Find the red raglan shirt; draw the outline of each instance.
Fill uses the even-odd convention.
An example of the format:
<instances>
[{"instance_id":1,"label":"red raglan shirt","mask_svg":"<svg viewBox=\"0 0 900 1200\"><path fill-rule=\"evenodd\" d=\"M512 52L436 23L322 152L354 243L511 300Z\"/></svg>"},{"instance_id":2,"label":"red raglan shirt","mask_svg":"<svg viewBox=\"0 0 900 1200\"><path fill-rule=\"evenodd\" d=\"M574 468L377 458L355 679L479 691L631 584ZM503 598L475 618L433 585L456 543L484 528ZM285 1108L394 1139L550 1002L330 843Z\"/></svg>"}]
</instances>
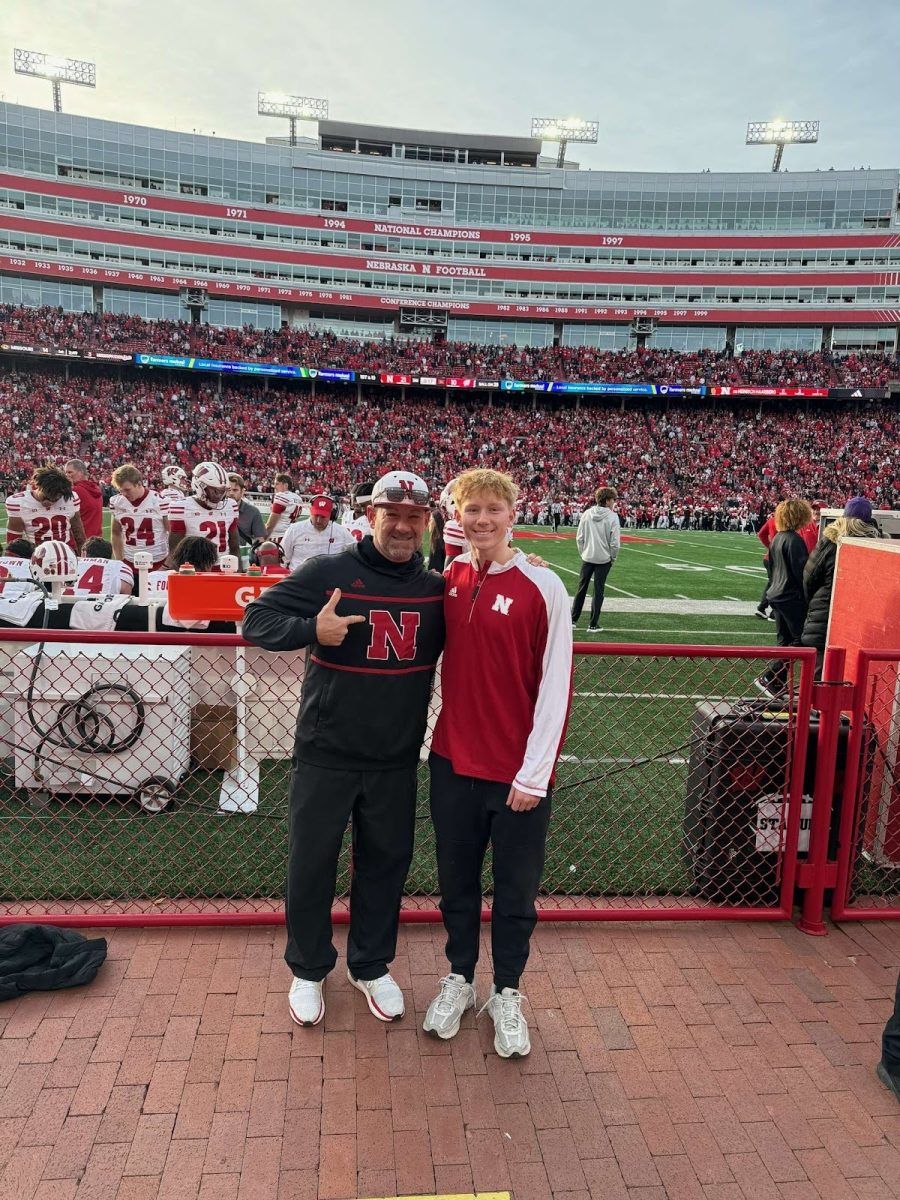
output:
<instances>
[{"instance_id":1,"label":"red raglan shirt","mask_svg":"<svg viewBox=\"0 0 900 1200\"><path fill-rule=\"evenodd\" d=\"M520 551L508 562L477 570L469 553L458 556L447 569L444 602L446 638L441 671L442 707L433 736L432 751L449 759L456 774L511 784L530 795L543 796L552 784L556 761L563 743L572 695L572 641L569 597L560 578L551 569L532 566Z\"/></svg>"}]
</instances>

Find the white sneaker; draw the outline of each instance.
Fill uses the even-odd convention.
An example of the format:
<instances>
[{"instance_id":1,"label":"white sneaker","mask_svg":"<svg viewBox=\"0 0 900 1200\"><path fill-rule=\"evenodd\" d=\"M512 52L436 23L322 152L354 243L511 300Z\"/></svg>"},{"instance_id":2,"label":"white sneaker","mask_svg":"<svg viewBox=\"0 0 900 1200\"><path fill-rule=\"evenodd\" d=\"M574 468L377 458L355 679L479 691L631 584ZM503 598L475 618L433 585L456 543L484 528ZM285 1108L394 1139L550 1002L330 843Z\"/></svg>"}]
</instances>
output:
<instances>
[{"instance_id":1,"label":"white sneaker","mask_svg":"<svg viewBox=\"0 0 900 1200\"><path fill-rule=\"evenodd\" d=\"M499 994L492 985L491 994L479 1013L488 1010L494 1022L495 1030L494 1048L499 1056L504 1058L528 1056L531 1048L528 1026L521 1010L524 997L519 990L505 987Z\"/></svg>"},{"instance_id":2,"label":"white sneaker","mask_svg":"<svg viewBox=\"0 0 900 1200\"><path fill-rule=\"evenodd\" d=\"M450 1039L458 1032L461 1020L465 1012L475 1004L475 994L474 987L466 981L462 975L451 973L441 980L439 993L429 1006L423 1024L423 1031L443 1039Z\"/></svg>"},{"instance_id":3,"label":"white sneaker","mask_svg":"<svg viewBox=\"0 0 900 1200\"><path fill-rule=\"evenodd\" d=\"M295 977L289 991L289 1010L291 1019L297 1024L303 1026L314 1026L322 1020L325 1012L324 993L323 995L324 981L312 981Z\"/></svg>"},{"instance_id":4,"label":"white sneaker","mask_svg":"<svg viewBox=\"0 0 900 1200\"><path fill-rule=\"evenodd\" d=\"M356 980L348 968L347 977L351 984L365 995L370 1012L378 1019L387 1022L398 1020L404 1016L405 1008L402 991L389 973L373 980Z\"/></svg>"}]
</instances>

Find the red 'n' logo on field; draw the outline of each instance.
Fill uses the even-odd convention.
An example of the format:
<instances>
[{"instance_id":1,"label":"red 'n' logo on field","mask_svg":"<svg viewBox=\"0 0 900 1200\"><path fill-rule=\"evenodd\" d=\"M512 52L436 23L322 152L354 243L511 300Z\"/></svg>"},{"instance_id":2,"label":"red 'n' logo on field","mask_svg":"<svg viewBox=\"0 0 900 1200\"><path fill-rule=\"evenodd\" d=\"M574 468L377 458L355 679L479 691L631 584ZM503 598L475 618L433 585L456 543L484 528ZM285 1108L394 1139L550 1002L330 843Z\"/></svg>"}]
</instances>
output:
<instances>
[{"instance_id":1,"label":"red 'n' logo on field","mask_svg":"<svg viewBox=\"0 0 900 1200\"><path fill-rule=\"evenodd\" d=\"M403 661L414 660L416 652L417 633L421 620L421 613L406 611L401 612L399 626L388 611L372 609L369 617L372 631L367 654L368 659L376 661L387 661L392 650L397 659Z\"/></svg>"}]
</instances>

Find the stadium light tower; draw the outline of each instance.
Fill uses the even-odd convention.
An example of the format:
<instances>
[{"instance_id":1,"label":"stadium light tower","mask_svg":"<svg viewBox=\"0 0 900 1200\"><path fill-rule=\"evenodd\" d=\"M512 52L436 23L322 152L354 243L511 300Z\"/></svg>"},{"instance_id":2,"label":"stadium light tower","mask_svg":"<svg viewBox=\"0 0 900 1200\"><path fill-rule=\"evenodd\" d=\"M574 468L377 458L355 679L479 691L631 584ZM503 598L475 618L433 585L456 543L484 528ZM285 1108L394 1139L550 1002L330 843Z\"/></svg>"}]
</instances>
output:
<instances>
[{"instance_id":1,"label":"stadium light tower","mask_svg":"<svg viewBox=\"0 0 900 1200\"><path fill-rule=\"evenodd\" d=\"M559 148L557 167L561 168L564 166L567 147L569 142L586 143L594 143L598 142L599 122L576 118L548 118L534 117L531 123L531 136L546 141L559 141Z\"/></svg>"},{"instance_id":2,"label":"stadium light tower","mask_svg":"<svg viewBox=\"0 0 900 1200\"><path fill-rule=\"evenodd\" d=\"M96 88L96 70L93 62L55 56L40 52L14 48L14 72L48 80L52 85L54 111L61 112L61 86L64 82L92 88Z\"/></svg>"},{"instance_id":3,"label":"stadium light tower","mask_svg":"<svg viewBox=\"0 0 900 1200\"><path fill-rule=\"evenodd\" d=\"M776 146L772 171L779 171L785 145L791 143L814 143L818 141L819 131L819 121L804 120L794 121L776 119L771 121L749 122L747 128L746 145L767 144Z\"/></svg>"},{"instance_id":4,"label":"stadium light tower","mask_svg":"<svg viewBox=\"0 0 900 1200\"><path fill-rule=\"evenodd\" d=\"M298 120L325 120L328 116L328 100L325 99L271 92L258 92L258 114L289 118L290 126L290 146L296 146L296 124Z\"/></svg>"}]
</instances>

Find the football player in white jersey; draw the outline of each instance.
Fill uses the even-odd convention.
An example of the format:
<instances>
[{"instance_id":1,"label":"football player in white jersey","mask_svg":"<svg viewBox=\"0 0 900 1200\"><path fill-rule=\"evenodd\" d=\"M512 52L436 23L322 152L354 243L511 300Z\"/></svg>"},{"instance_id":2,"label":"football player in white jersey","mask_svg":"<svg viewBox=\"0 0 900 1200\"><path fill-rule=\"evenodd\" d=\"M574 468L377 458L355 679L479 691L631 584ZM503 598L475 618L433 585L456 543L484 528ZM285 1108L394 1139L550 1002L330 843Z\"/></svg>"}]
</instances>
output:
<instances>
[{"instance_id":1,"label":"football player in white jersey","mask_svg":"<svg viewBox=\"0 0 900 1200\"><path fill-rule=\"evenodd\" d=\"M113 515L111 536L114 558L132 563L137 552L145 551L151 554L153 562L152 570L162 569L168 556L168 524L163 512L158 493L146 486L139 470L132 464L125 464L114 471L110 480L119 493L110 498L109 507Z\"/></svg>"},{"instance_id":2,"label":"football player in white jersey","mask_svg":"<svg viewBox=\"0 0 900 1200\"><path fill-rule=\"evenodd\" d=\"M86 539L80 513L80 503L71 483L63 471L51 466L44 466L36 469L25 489L8 497L6 501L7 515L7 542L22 536L26 537L36 546L45 541L56 540L64 542L79 554Z\"/></svg>"},{"instance_id":3,"label":"football player in white jersey","mask_svg":"<svg viewBox=\"0 0 900 1200\"><path fill-rule=\"evenodd\" d=\"M172 555L184 536L199 536L211 541L219 554L227 552L239 557L238 520L238 508L236 502L227 495L228 475L220 464L208 461L199 463L193 470L191 478L192 495L170 505L167 514L169 525L169 550Z\"/></svg>"},{"instance_id":4,"label":"football player in white jersey","mask_svg":"<svg viewBox=\"0 0 900 1200\"><path fill-rule=\"evenodd\" d=\"M132 566L127 562L113 558L113 548L110 542L100 537L92 537L85 542L82 553L77 560L78 576L72 589L67 589L63 594L81 596L110 595L132 595L135 579Z\"/></svg>"},{"instance_id":5,"label":"football player in white jersey","mask_svg":"<svg viewBox=\"0 0 900 1200\"><path fill-rule=\"evenodd\" d=\"M274 493L271 510L266 522L265 531L266 537L277 542L284 536L290 526L302 517L303 505L301 497L293 491L293 480L288 474L279 473L274 478Z\"/></svg>"},{"instance_id":6,"label":"football player in white jersey","mask_svg":"<svg viewBox=\"0 0 900 1200\"><path fill-rule=\"evenodd\" d=\"M468 543L459 520L453 494L456 479L449 482L442 491L439 502L445 516L445 520L443 528L443 539L445 554L445 563L449 564L454 558L468 550Z\"/></svg>"},{"instance_id":7,"label":"football player in white jersey","mask_svg":"<svg viewBox=\"0 0 900 1200\"><path fill-rule=\"evenodd\" d=\"M178 465L169 465L162 468L161 475L162 486L158 493L161 508L164 516L168 516L168 506L173 503L180 503L190 490L190 484L186 472Z\"/></svg>"},{"instance_id":8,"label":"football player in white jersey","mask_svg":"<svg viewBox=\"0 0 900 1200\"><path fill-rule=\"evenodd\" d=\"M373 531L367 515L367 508L371 501L371 497L374 483L368 482L355 485L351 492L351 506L350 519L342 522L342 527L346 528L358 543Z\"/></svg>"},{"instance_id":9,"label":"football player in white jersey","mask_svg":"<svg viewBox=\"0 0 900 1200\"><path fill-rule=\"evenodd\" d=\"M310 502L310 517L308 521L297 522L290 526L280 543L285 565L291 572L309 559L318 556L338 553L356 544L356 540L348 530L331 519L335 506L329 496L316 496Z\"/></svg>"}]
</instances>

